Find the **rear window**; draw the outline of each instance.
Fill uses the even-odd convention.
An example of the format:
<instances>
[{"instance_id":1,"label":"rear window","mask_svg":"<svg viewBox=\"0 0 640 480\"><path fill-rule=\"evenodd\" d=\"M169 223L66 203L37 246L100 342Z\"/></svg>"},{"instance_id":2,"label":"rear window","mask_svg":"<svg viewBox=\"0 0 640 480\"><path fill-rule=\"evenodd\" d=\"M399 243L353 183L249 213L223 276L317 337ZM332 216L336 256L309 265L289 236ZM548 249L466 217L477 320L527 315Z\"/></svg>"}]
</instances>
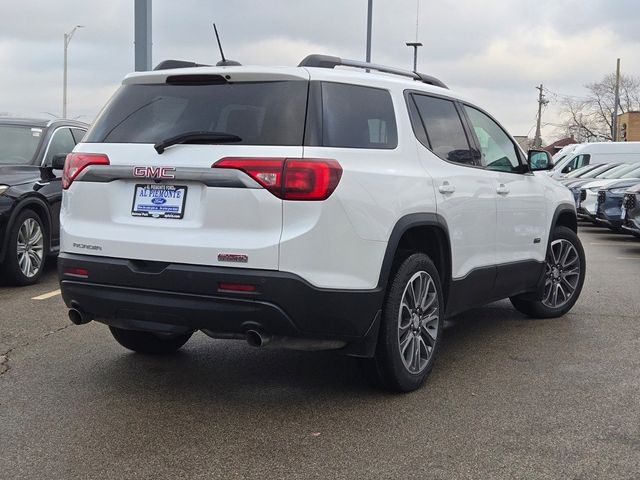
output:
<instances>
[{"instance_id":1,"label":"rear window","mask_svg":"<svg viewBox=\"0 0 640 480\"><path fill-rule=\"evenodd\" d=\"M397 145L397 130L393 105L389 91L375 88L328 82L322 82L322 146L331 147L376 149L394 149Z\"/></svg>"},{"instance_id":2,"label":"rear window","mask_svg":"<svg viewBox=\"0 0 640 480\"><path fill-rule=\"evenodd\" d=\"M0 125L0 165L5 165L28 164L32 163L35 153L42 137L43 129L35 127L12 125Z\"/></svg>"},{"instance_id":3,"label":"rear window","mask_svg":"<svg viewBox=\"0 0 640 480\"><path fill-rule=\"evenodd\" d=\"M299 146L303 143L308 81L272 81L264 82L230 83L207 85L134 84L121 86L110 102L101 113L83 141L90 143L156 143L187 132L200 131L227 133L239 136L243 140L233 144Z\"/></svg>"}]
</instances>

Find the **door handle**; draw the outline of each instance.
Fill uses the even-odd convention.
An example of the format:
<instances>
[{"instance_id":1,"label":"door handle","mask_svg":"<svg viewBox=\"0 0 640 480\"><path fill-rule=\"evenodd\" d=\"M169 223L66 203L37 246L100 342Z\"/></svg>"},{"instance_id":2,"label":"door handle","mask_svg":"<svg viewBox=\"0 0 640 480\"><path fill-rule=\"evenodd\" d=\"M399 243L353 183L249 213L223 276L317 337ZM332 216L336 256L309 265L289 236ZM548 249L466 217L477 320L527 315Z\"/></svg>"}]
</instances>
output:
<instances>
[{"instance_id":1,"label":"door handle","mask_svg":"<svg viewBox=\"0 0 640 480\"><path fill-rule=\"evenodd\" d=\"M438 190L443 194L450 194L455 192L455 186L450 184L447 180L443 184L438 187Z\"/></svg>"},{"instance_id":2,"label":"door handle","mask_svg":"<svg viewBox=\"0 0 640 480\"><path fill-rule=\"evenodd\" d=\"M510 193L510 189L504 184L501 184L497 187L496 192L500 195L506 196Z\"/></svg>"}]
</instances>

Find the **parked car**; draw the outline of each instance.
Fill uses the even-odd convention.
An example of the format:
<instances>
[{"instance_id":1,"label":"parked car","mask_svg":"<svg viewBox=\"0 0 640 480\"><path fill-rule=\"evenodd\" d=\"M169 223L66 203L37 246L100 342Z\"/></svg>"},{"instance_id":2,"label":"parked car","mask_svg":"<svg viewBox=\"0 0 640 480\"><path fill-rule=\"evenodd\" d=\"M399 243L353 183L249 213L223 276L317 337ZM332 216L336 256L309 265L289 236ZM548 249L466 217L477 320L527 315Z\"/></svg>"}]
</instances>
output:
<instances>
[{"instance_id":1,"label":"parked car","mask_svg":"<svg viewBox=\"0 0 640 480\"><path fill-rule=\"evenodd\" d=\"M568 190L546 176L533 176L530 164L548 168L552 160L546 151L531 151L528 158L491 115L431 76L360 62L312 54L296 68L246 67L241 66L180 68L130 74L65 164L61 252L58 263L62 294L74 324L97 320L108 325L115 339L126 348L143 353L176 352L197 329L215 338L240 338L255 346L277 346L310 350L335 350L365 359L362 367L383 387L401 391L415 390L424 382L438 353L445 318L497 299L510 298L517 310L537 318L559 317L569 311L578 299L585 276L585 256L578 236L575 206ZM337 66L356 67L359 71L332 68Z\"/></svg>"},{"instance_id":2,"label":"parked car","mask_svg":"<svg viewBox=\"0 0 640 480\"><path fill-rule=\"evenodd\" d=\"M580 190L582 186L590 182L617 167L627 165L625 164L603 164L605 165L600 165L593 169L575 178L569 178L561 179L560 183L566 186L572 193L576 207L577 208L579 203L581 194ZM590 168L588 166L582 168Z\"/></svg>"},{"instance_id":3,"label":"parked car","mask_svg":"<svg viewBox=\"0 0 640 480\"><path fill-rule=\"evenodd\" d=\"M622 228L626 231L640 238L640 185L637 185L626 190L623 200L623 205L621 211L621 217L623 220L623 224Z\"/></svg>"},{"instance_id":4,"label":"parked car","mask_svg":"<svg viewBox=\"0 0 640 480\"><path fill-rule=\"evenodd\" d=\"M636 179L640 180L640 164L629 164L631 165L620 166L600 175L590 182L585 184L580 187L580 200L577 209L578 213L578 217L596 223L596 217L597 199L599 190L613 184L620 179Z\"/></svg>"},{"instance_id":5,"label":"parked car","mask_svg":"<svg viewBox=\"0 0 640 480\"><path fill-rule=\"evenodd\" d=\"M607 163L631 163L640 162L640 142L598 142L596 143L588 143L582 144L575 148L567 157L555 164L550 174L554 178L561 178L568 173L580 167L594 163L602 164Z\"/></svg>"},{"instance_id":6,"label":"parked car","mask_svg":"<svg viewBox=\"0 0 640 480\"><path fill-rule=\"evenodd\" d=\"M48 255L56 254L59 248L59 213L62 194L61 171L55 171L52 167L52 160L57 155L67 155L87 132L88 124L69 120L42 120L18 118L0 118L0 270L12 283L23 285L35 283L41 274Z\"/></svg>"},{"instance_id":7,"label":"parked car","mask_svg":"<svg viewBox=\"0 0 640 480\"><path fill-rule=\"evenodd\" d=\"M617 181L598 191L596 214L596 223L606 226L615 231L620 231L624 222L622 218L622 206L625 193L629 188L640 184L640 180L635 179L626 179Z\"/></svg>"}]
</instances>

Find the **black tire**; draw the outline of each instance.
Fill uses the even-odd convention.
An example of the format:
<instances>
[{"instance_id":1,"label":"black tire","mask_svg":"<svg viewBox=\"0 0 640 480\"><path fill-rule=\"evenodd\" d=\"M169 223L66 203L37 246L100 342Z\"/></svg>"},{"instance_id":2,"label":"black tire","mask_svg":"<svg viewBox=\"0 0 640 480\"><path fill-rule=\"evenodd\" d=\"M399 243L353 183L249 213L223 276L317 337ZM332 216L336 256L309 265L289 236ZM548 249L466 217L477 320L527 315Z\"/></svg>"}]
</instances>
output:
<instances>
[{"instance_id":1,"label":"black tire","mask_svg":"<svg viewBox=\"0 0 640 480\"><path fill-rule=\"evenodd\" d=\"M175 352L183 346L192 336L192 332L185 334L179 334L173 335L123 329L109 326L109 328L113 336L119 344L128 349L139 353L155 355L170 354Z\"/></svg>"},{"instance_id":2,"label":"black tire","mask_svg":"<svg viewBox=\"0 0 640 480\"><path fill-rule=\"evenodd\" d=\"M580 240L575 232L567 227L559 226L554 229L549 244L547 252L547 267L545 267L546 273L549 272L551 243L557 240L565 240L570 242L577 252L580 271L576 287L572 295L566 303L554 308L544 303L542 299L533 300L525 296L516 296L510 298L512 304L518 311L530 317L543 319L561 317L571 310L579 298L584 282L586 271L586 263L584 251Z\"/></svg>"},{"instance_id":3,"label":"black tire","mask_svg":"<svg viewBox=\"0 0 640 480\"><path fill-rule=\"evenodd\" d=\"M22 286L34 284L38 281L42 274L46 260L49 247L49 240L47 231L41 218L37 213L30 209L26 209L21 212L17 216L14 223L8 233L8 240L4 266L5 275L9 283L16 285ZM32 275L27 275L22 271L18 256L18 238L21 227L29 220L35 221L39 228L42 235L42 259L36 273Z\"/></svg>"},{"instance_id":4,"label":"black tire","mask_svg":"<svg viewBox=\"0 0 640 480\"><path fill-rule=\"evenodd\" d=\"M422 253L414 253L402 261L393 272L390 278L383 307L379 336L375 356L371 359L364 359L360 362L366 378L377 386L389 390L400 392L407 392L415 390L422 386L433 367L441 342L443 326L444 301L439 273L430 258ZM426 364L417 372L413 372L406 366L401 352L400 339L400 315L402 299L410 280L420 272L426 272L433 282L434 291L431 295L437 302L437 312L428 318L438 318L429 322L436 327L435 338L428 338L421 327L414 334L408 331L413 327L407 327L406 335L402 334L405 339L409 335L416 337L423 334L425 349L428 342L432 342L430 354L426 360ZM423 360L419 357L418 364ZM418 342L419 352L421 347Z\"/></svg>"}]
</instances>

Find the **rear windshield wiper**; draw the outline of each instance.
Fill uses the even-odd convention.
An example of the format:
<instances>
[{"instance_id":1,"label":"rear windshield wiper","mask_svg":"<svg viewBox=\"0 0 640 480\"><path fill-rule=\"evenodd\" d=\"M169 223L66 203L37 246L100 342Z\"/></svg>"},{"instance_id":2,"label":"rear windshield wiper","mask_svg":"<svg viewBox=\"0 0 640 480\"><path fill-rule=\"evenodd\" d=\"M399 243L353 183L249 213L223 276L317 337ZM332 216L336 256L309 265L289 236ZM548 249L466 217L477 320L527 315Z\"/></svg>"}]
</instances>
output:
<instances>
[{"instance_id":1,"label":"rear windshield wiper","mask_svg":"<svg viewBox=\"0 0 640 480\"><path fill-rule=\"evenodd\" d=\"M165 150L167 148L173 145L189 143L194 144L206 144L229 143L242 141L242 138L234 134L219 132L197 131L191 131L175 136L155 144L154 147L158 154L162 154Z\"/></svg>"}]
</instances>

